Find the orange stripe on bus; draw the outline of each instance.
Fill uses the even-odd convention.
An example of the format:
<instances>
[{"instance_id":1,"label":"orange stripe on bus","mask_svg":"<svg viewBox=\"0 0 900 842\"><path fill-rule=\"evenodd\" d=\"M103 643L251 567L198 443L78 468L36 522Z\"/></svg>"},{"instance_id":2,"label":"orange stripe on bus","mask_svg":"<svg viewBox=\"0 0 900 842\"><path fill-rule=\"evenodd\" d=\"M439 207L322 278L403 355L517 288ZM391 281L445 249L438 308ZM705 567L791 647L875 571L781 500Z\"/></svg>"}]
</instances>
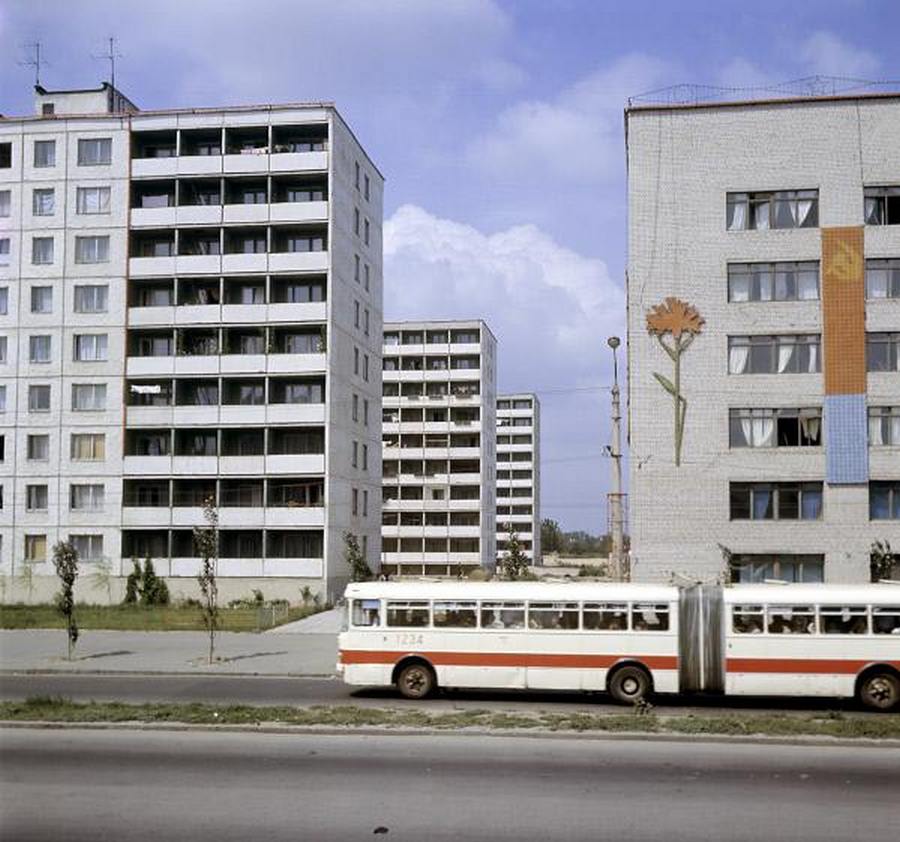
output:
<instances>
[{"instance_id":1,"label":"orange stripe on bus","mask_svg":"<svg viewBox=\"0 0 900 842\"><path fill-rule=\"evenodd\" d=\"M874 661L870 660L828 659L751 658L727 658L726 663L726 671L730 673L785 673L814 675L819 674L831 674L854 675ZM877 661L900 669L900 661Z\"/></svg>"},{"instance_id":2,"label":"orange stripe on bus","mask_svg":"<svg viewBox=\"0 0 900 842\"><path fill-rule=\"evenodd\" d=\"M343 664L393 664L405 657L415 655L423 658L436 666L523 667L602 668L608 668L623 660L639 661L650 668L670 670L678 670L678 658L674 656L639 656L628 654L565 654L543 653L494 653L472 652L407 652L364 650L342 650L339 655Z\"/></svg>"}]
</instances>

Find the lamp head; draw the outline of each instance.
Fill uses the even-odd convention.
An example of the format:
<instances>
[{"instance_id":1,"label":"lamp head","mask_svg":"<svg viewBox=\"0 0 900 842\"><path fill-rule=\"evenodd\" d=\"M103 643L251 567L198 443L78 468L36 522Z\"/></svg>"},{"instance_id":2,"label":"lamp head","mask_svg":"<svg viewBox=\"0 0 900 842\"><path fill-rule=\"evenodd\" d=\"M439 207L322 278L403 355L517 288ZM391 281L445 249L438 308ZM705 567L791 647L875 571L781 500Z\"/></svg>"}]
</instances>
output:
<instances>
[{"instance_id":1,"label":"lamp head","mask_svg":"<svg viewBox=\"0 0 900 842\"><path fill-rule=\"evenodd\" d=\"M607 343L610 348L614 350L618 348L620 344L620 339L616 336L612 336L608 338Z\"/></svg>"}]
</instances>

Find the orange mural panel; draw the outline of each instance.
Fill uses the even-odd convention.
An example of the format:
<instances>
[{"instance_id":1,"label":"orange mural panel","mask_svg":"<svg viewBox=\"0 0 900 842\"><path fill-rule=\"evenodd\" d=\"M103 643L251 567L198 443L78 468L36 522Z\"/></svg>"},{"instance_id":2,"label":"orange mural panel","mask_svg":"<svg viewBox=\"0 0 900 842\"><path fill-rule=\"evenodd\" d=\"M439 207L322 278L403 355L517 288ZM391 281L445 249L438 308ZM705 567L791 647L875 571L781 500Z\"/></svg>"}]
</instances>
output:
<instances>
[{"instance_id":1,"label":"orange mural panel","mask_svg":"<svg viewBox=\"0 0 900 842\"><path fill-rule=\"evenodd\" d=\"M822 255L821 270L825 395L865 394L866 389L865 284L864 241L864 227L822 228Z\"/></svg>"}]
</instances>

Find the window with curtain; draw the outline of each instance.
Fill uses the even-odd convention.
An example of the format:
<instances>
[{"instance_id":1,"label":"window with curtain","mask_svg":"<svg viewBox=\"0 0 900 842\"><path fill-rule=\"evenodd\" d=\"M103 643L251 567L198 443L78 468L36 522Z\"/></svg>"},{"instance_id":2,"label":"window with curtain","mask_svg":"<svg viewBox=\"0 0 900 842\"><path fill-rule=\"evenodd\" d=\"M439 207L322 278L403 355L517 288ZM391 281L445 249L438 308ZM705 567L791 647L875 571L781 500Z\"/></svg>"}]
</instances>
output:
<instances>
[{"instance_id":1,"label":"window with curtain","mask_svg":"<svg viewBox=\"0 0 900 842\"><path fill-rule=\"evenodd\" d=\"M54 257L54 239L51 237L32 237L32 265L52 265Z\"/></svg>"},{"instance_id":2,"label":"window with curtain","mask_svg":"<svg viewBox=\"0 0 900 842\"><path fill-rule=\"evenodd\" d=\"M41 364L51 362L52 356L52 337L48 335L37 335L29 337L29 362Z\"/></svg>"},{"instance_id":3,"label":"window with curtain","mask_svg":"<svg viewBox=\"0 0 900 842\"><path fill-rule=\"evenodd\" d=\"M74 461L103 461L105 457L105 434L89 433L71 434L70 451L70 458Z\"/></svg>"},{"instance_id":4,"label":"window with curtain","mask_svg":"<svg viewBox=\"0 0 900 842\"><path fill-rule=\"evenodd\" d=\"M110 213L110 206L111 188L107 186L99 186L95 187L78 187L76 193L76 213L80 215L101 215Z\"/></svg>"},{"instance_id":5,"label":"window with curtain","mask_svg":"<svg viewBox=\"0 0 900 842\"><path fill-rule=\"evenodd\" d=\"M732 336L728 338L729 350L729 358L728 362L730 374L789 373L815 373L820 372L819 335L798 335L788 334L771 336Z\"/></svg>"},{"instance_id":6,"label":"window with curtain","mask_svg":"<svg viewBox=\"0 0 900 842\"><path fill-rule=\"evenodd\" d=\"M74 337L74 361L103 361L107 360L108 339L107 334L76 334Z\"/></svg>"},{"instance_id":7,"label":"window with curtain","mask_svg":"<svg viewBox=\"0 0 900 842\"><path fill-rule=\"evenodd\" d=\"M788 482L766 483L758 483L732 482L730 486L730 516L732 520L817 520L821 518L823 494L823 482L810 482L792 483Z\"/></svg>"},{"instance_id":8,"label":"window with curtain","mask_svg":"<svg viewBox=\"0 0 900 842\"><path fill-rule=\"evenodd\" d=\"M728 231L749 230L767 230L773 228L809 228L818 226L818 190L786 190L788 191L728 193L726 197L726 227Z\"/></svg>"},{"instance_id":9,"label":"window with curtain","mask_svg":"<svg viewBox=\"0 0 900 842\"><path fill-rule=\"evenodd\" d=\"M869 486L870 520L900 520L900 481L870 481Z\"/></svg>"},{"instance_id":10,"label":"window with curtain","mask_svg":"<svg viewBox=\"0 0 900 842\"><path fill-rule=\"evenodd\" d=\"M32 200L32 211L34 216L50 216L54 215L55 209L55 190L50 188L33 189Z\"/></svg>"},{"instance_id":11,"label":"window with curtain","mask_svg":"<svg viewBox=\"0 0 900 842\"><path fill-rule=\"evenodd\" d=\"M103 536L94 534L69 535L70 541L76 550L80 560L91 562L103 559Z\"/></svg>"},{"instance_id":12,"label":"window with curtain","mask_svg":"<svg viewBox=\"0 0 900 842\"><path fill-rule=\"evenodd\" d=\"M865 225L891 225L900 224L900 186L874 186L864 188L864 211Z\"/></svg>"},{"instance_id":13,"label":"window with curtain","mask_svg":"<svg viewBox=\"0 0 900 842\"><path fill-rule=\"evenodd\" d=\"M33 155L35 168L55 167L55 140L36 140L34 143L34 151Z\"/></svg>"},{"instance_id":14,"label":"window with curtain","mask_svg":"<svg viewBox=\"0 0 900 842\"><path fill-rule=\"evenodd\" d=\"M105 313L108 309L108 285L76 285L74 289L74 309L76 313Z\"/></svg>"},{"instance_id":15,"label":"window with curtain","mask_svg":"<svg viewBox=\"0 0 900 842\"><path fill-rule=\"evenodd\" d=\"M105 410L106 406L106 396L107 392L105 384L73 384L72 389L72 409L75 411L98 411Z\"/></svg>"},{"instance_id":16,"label":"window with curtain","mask_svg":"<svg viewBox=\"0 0 900 842\"><path fill-rule=\"evenodd\" d=\"M109 261L109 236L105 235L103 236L76 236L75 241L75 263L82 264L104 263Z\"/></svg>"},{"instance_id":17,"label":"window with curtain","mask_svg":"<svg viewBox=\"0 0 900 842\"><path fill-rule=\"evenodd\" d=\"M900 258L892 258L890 259L872 259L866 260L866 293L868 299L883 299L887 298L900 299Z\"/></svg>"},{"instance_id":18,"label":"window with curtain","mask_svg":"<svg viewBox=\"0 0 900 842\"><path fill-rule=\"evenodd\" d=\"M900 333L880 332L876 333L867 333L866 337L867 347L867 371L872 372L900 372Z\"/></svg>"},{"instance_id":19,"label":"window with curtain","mask_svg":"<svg viewBox=\"0 0 900 842\"><path fill-rule=\"evenodd\" d=\"M79 166L88 166L107 165L111 163L112 142L111 138L91 138L87 139L78 139L77 160Z\"/></svg>"},{"instance_id":20,"label":"window with curtain","mask_svg":"<svg viewBox=\"0 0 900 842\"><path fill-rule=\"evenodd\" d=\"M2 190L0 193L0 218L9 218L11 214L11 190Z\"/></svg>"},{"instance_id":21,"label":"window with curtain","mask_svg":"<svg viewBox=\"0 0 900 842\"><path fill-rule=\"evenodd\" d=\"M882 407L870 407L868 411L869 435L869 445L874 446L900 446L900 406L886 406Z\"/></svg>"},{"instance_id":22,"label":"window with curtain","mask_svg":"<svg viewBox=\"0 0 900 842\"><path fill-rule=\"evenodd\" d=\"M70 486L70 509L73 511L99 511L103 510L105 502L105 488L103 484L74 484Z\"/></svg>"}]
</instances>

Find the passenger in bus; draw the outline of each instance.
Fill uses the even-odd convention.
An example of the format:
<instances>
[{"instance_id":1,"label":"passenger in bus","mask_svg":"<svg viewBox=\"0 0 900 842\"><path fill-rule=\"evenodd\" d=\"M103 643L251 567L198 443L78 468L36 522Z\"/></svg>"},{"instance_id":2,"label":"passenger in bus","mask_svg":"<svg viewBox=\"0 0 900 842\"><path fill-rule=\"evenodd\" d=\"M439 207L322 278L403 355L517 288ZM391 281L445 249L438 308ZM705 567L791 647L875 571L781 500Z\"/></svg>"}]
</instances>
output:
<instances>
[{"instance_id":1,"label":"passenger in bus","mask_svg":"<svg viewBox=\"0 0 900 842\"><path fill-rule=\"evenodd\" d=\"M616 612L609 620L605 627L607 630L621 631L625 630L626 626L625 618L624 618L621 613Z\"/></svg>"},{"instance_id":2,"label":"passenger in bus","mask_svg":"<svg viewBox=\"0 0 900 842\"><path fill-rule=\"evenodd\" d=\"M785 632L797 634L813 634L815 631L815 624L813 616L796 615L791 621L790 627L785 629Z\"/></svg>"}]
</instances>

